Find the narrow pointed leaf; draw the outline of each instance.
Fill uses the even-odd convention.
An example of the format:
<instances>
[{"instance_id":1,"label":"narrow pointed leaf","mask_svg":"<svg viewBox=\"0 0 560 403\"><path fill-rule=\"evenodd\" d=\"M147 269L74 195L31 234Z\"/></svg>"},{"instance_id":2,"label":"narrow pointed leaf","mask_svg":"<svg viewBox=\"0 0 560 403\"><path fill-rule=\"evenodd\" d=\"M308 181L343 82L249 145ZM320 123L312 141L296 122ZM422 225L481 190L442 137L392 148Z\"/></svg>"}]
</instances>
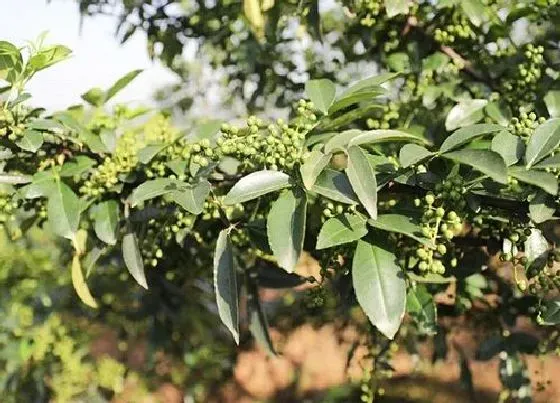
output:
<instances>
[{"instance_id":1,"label":"narrow pointed leaf","mask_svg":"<svg viewBox=\"0 0 560 403\"><path fill-rule=\"evenodd\" d=\"M363 131L361 135L356 136L349 141L348 146L356 146L364 144L374 144L386 142L400 141L415 142L425 144L429 143L425 139L416 135L398 130L386 129L388 130L375 130Z\"/></svg>"},{"instance_id":2,"label":"narrow pointed leaf","mask_svg":"<svg viewBox=\"0 0 560 403\"><path fill-rule=\"evenodd\" d=\"M93 308L97 308L98 306L95 300L91 294L83 275L79 255L75 254L72 261L71 272L72 284L78 296L83 303Z\"/></svg>"},{"instance_id":3,"label":"narrow pointed leaf","mask_svg":"<svg viewBox=\"0 0 560 403\"><path fill-rule=\"evenodd\" d=\"M262 171L254 172L240 179L227 194L224 199L224 204L232 204L241 203L256 198L265 194L283 189L289 185L289 176L286 174L281 172L269 170L264 170Z\"/></svg>"},{"instance_id":4,"label":"narrow pointed leaf","mask_svg":"<svg viewBox=\"0 0 560 403\"><path fill-rule=\"evenodd\" d=\"M551 156L547 158L546 158L537 164L533 165L533 168L545 169L548 168L560 168L560 153Z\"/></svg>"},{"instance_id":5,"label":"narrow pointed leaf","mask_svg":"<svg viewBox=\"0 0 560 403\"><path fill-rule=\"evenodd\" d=\"M305 194L301 196L296 196L293 191L286 191L274 202L267 218L267 234L270 247L273 252L279 266L283 268L289 272L293 272L302 251L305 231L306 208L307 202Z\"/></svg>"},{"instance_id":6,"label":"narrow pointed leaf","mask_svg":"<svg viewBox=\"0 0 560 403\"><path fill-rule=\"evenodd\" d=\"M537 127L529 139L525 155L525 159L527 167L534 165L554 151L560 144L560 118L556 118L554 119L550 119Z\"/></svg>"},{"instance_id":7,"label":"narrow pointed leaf","mask_svg":"<svg viewBox=\"0 0 560 403\"><path fill-rule=\"evenodd\" d=\"M144 70L133 70L128 73L119 79L107 90L106 95L104 100L105 102L109 100L115 96L119 92L127 86Z\"/></svg>"},{"instance_id":8,"label":"narrow pointed leaf","mask_svg":"<svg viewBox=\"0 0 560 403\"><path fill-rule=\"evenodd\" d=\"M406 284L403 273L397 264L395 255L388 250L364 241L358 241L352 264L352 278L357 300L373 325L377 327L381 333L390 339L394 337L404 316L406 299Z\"/></svg>"},{"instance_id":9,"label":"narrow pointed leaf","mask_svg":"<svg viewBox=\"0 0 560 403\"><path fill-rule=\"evenodd\" d=\"M383 73L378 75L367 78L359 81L353 84L339 96L339 99L342 99L348 95L368 89L373 89L378 87L382 84L399 76L399 73Z\"/></svg>"},{"instance_id":10,"label":"narrow pointed leaf","mask_svg":"<svg viewBox=\"0 0 560 403\"><path fill-rule=\"evenodd\" d=\"M138 241L134 232L127 232L123 238L122 249L124 261L129 272L139 285L146 289L148 289L147 281L146 280L143 260L138 245Z\"/></svg>"},{"instance_id":11,"label":"narrow pointed leaf","mask_svg":"<svg viewBox=\"0 0 560 403\"><path fill-rule=\"evenodd\" d=\"M366 220L357 215L351 214L345 214L339 217L335 217L331 218L324 223L321 229L317 240L316 249L323 249L338 245L355 241L361 238L367 234Z\"/></svg>"},{"instance_id":12,"label":"narrow pointed leaf","mask_svg":"<svg viewBox=\"0 0 560 403\"><path fill-rule=\"evenodd\" d=\"M470 126L460 128L447 137L440 147L440 152L442 153L450 151L475 139L481 136L499 131L504 130L503 126L492 124L475 124Z\"/></svg>"},{"instance_id":13,"label":"narrow pointed leaf","mask_svg":"<svg viewBox=\"0 0 560 403\"><path fill-rule=\"evenodd\" d=\"M216 245L213 262L213 267L214 287L219 316L222 321L231 333L236 343L239 344L239 320L238 297L237 278L234 263L232 246L229 237L229 229L225 229L220 232Z\"/></svg>"},{"instance_id":14,"label":"narrow pointed leaf","mask_svg":"<svg viewBox=\"0 0 560 403\"><path fill-rule=\"evenodd\" d=\"M171 192L176 190L180 190L179 182L173 179L167 178L158 178L143 183L133 190L130 199L131 205L134 207L140 203Z\"/></svg>"},{"instance_id":15,"label":"narrow pointed leaf","mask_svg":"<svg viewBox=\"0 0 560 403\"><path fill-rule=\"evenodd\" d=\"M320 150L316 150L311 152L310 156L306 159L303 165L301 166L300 171L304 185L306 189L311 190L318 176L329 163L331 156L327 154L323 154Z\"/></svg>"},{"instance_id":16,"label":"narrow pointed leaf","mask_svg":"<svg viewBox=\"0 0 560 403\"><path fill-rule=\"evenodd\" d=\"M442 157L451 159L465 165L468 165L492 178L497 182L503 184L507 184L507 168L503 159L500 155L492 151L487 150L469 149L464 149L462 150L443 154Z\"/></svg>"},{"instance_id":17,"label":"narrow pointed leaf","mask_svg":"<svg viewBox=\"0 0 560 403\"><path fill-rule=\"evenodd\" d=\"M356 146L351 146L348 150L348 162L346 170L348 177L354 191L371 218L375 219L377 216L377 187L375 171L368 161L367 154L364 150Z\"/></svg>"}]
</instances>

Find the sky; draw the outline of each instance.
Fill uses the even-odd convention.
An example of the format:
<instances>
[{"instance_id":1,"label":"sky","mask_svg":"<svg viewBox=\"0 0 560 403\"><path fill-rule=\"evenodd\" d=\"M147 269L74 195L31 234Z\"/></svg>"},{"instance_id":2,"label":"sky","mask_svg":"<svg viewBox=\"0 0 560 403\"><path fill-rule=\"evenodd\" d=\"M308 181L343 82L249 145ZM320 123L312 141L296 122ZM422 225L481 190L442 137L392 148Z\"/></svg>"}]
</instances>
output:
<instances>
[{"instance_id":1,"label":"sky","mask_svg":"<svg viewBox=\"0 0 560 403\"><path fill-rule=\"evenodd\" d=\"M64 44L74 52L71 58L35 75L27 88L32 95L31 105L44 107L49 110L58 110L80 102L80 95L93 87L107 88L119 78L133 69L144 69L143 73L115 98L112 102L150 103L153 92L161 86L175 81L175 77L158 62L150 60L147 55L145 35L141 33L136 34L122 46L115 36L116 20L109 16L85 17L80 31L80 17L77 4L74 0L35 0L0 0L0 40L6 40L20 46L37 38L42 32L47 31L46 44Z\"/></svg>"}]
</instances>

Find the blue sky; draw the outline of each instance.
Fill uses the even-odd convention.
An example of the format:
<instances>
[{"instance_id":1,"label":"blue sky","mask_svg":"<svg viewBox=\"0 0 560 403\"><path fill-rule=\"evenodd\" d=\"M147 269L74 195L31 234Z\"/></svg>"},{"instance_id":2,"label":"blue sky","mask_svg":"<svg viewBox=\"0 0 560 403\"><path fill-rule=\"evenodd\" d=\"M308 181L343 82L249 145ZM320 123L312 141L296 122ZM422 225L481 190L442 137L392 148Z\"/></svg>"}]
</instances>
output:
<instances>
[{"instance_id":1,"label":"blue sky","mask_svg":"<svg viewBox=\"0 0 560 403\"><path fill-rule=\"evenodd\" d=\"M61 43L73 50L73 55L70 59L37 74L30 83L28 89L33 95L31 104L45 107L50 110L61 109L80 101L80 95L88 89L96 86L107 88L117 79L131 70L139 68L146 69L141 75L115 98L114 102L150 102L152 92L162 85L173 81L174 77L157 62L151 62L147 56L145 36L141 33L134 36L124 45L120 45L114 35L116 24L115 18L107 16L97 16L84 19L83 25L80 32L80 20L77 3L72 0L53 0L48 4L46 0L0 0L0 40L7 40L17 45L23 45L26 41L36 39L43 31L48 31L47 44Z\"/></svg>"}]
</instances>

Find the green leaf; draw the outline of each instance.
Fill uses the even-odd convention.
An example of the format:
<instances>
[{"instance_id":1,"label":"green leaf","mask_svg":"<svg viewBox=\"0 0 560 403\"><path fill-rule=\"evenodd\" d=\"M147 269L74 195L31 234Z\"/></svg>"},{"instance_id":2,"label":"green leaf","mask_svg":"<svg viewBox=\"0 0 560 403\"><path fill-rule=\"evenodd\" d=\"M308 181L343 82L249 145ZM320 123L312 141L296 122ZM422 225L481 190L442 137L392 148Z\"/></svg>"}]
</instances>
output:
<instances>
[{"instance_id":1,"label":"green leaf","mask_svg":"<svg viewBox=\"0 0 560 403\"><path fill-rule=\"evenodd\" d=\"M385 92L383 88L379 87L372 87L359 91L351 93L343 97L338 98L331 106L329 109L329 114L331 115L339 111L361 102L372 101L376 98L381 95Z\"/></svg>"},{"instance_id":2,"label":"green leaf","mask_svg":"<svg viewBox=\"0 0 560 403\"><path fill-rule=\"evenodd\" d=\"M399 73L383 73L378 75L367 78L359 81L353 84L338 97L338 99L342 99L348 96L348 95L356 93L360 91L375 89L379 87L382 84L395 78L399 76Z\"/></svg>"},{"instance_id":3,"label":"green leaf","mask_svg":"<svg viewBox=\"0 0 560 403\"><path fill-rule=\"evenodd\" d=\"M145 201L180 189L179 184L182 184L176 180L168 178L157 178L143 183L136 188L135 188L130 197L131 206L133 207Z\"/></svg>"},{"instance_id":4,"label":"green leaf","mask_svg":"<svg viewBox=\"0 0 560 403\"><path fill-rule=\"evenodd\" d=\"M331 138L325 143L324 148L324 152L328 154L340 150L344 150L350 141L354 138L362 134L363 131L356 129L350 129L337 134Z\"/></svg>"},{"instance_id":5,"label":"green leaf","mask_svg":"<svg viewBox=\"0 0 560 403\"><path fill-rule=\"evenodd\" d=\"M336 92L336 88L333 82L327 79L319 79L317 80L311 80L306 82L305 87L305 93L308 98L312 101L315 107L326 115L328 114L329 107L332 105L335 98Z\"/></svg>"},{"instance_id":6,"label":"green leaf","mask_svg":"<svg viewBox=\"0 0 560 403\"><path fill-rule=\"evenodd\" d=\"M221 320L231 333L236 343L239 344L239 319L238 296L237 279L233 256L233 251L229 235L230 229L223 229L219 234L216 245L213 262L213 280L219 316Z\"/></svg>"},{"instance_id":7,"label":"green leaf","mask_svg":"<svg viewBox=\"0 0 560 403\"><path fill-rule=\"evenodd\" d=\"M407 216L400 214L379 214L376 220L369 220L368 223L375 228L381 229L381 230L403 234L421 243L433 248L435 247L432 240L423 236L422 234L420 225L413 222L413 219Z\"/></svg>"},{"instance_id":8,"label":"green leaf","mask_svg":"<svg viewBox=\"0 0 560 403\"><path fill-rule=\"evenodd\" d=\"M415 287L410 288L407 295L407 312L415 321L421 333L431 335L437 333L437 309L432 294L427 289L425 285L420 284Z\"/></svg>"},{"instance_id":9,"label":"green leaf","mask_svg":"<svg viewBox=\"0 0 560 403\"><path fill-rule=\"evenodd\" d=\"M511 112L508 107L499 102L489 102L485 108L487 115L497 123L505 127L510 123L511 119Z\"/></svg>"},{"instance_id":10,"label":"green leaf","mask_svg":"<svg viewBox=\"0 0 560 403\"><path fill-rule=\"evenodd\" d=\"M543 160L537 164L533 165L533 168L545 169L548 168L559 168L560 166L560 153L551 156Z\"/></svg>"},{"instance_id":11,"label":"green leaf","mask_svg":"<svg viewBox=\"0 0 560 403\"><path fill-rule=\"evenodd\" d=\"M187 186L179 191L174 191L170 192L170 198L176 203L189 212L196 215L200 214L203 210L204 206L204 202L210 193L211 187L210 183L205 180L193 186Z\"/></svg>"},{"instance_id":12,"label":"green leaf","mask_svg":"<svg viewBox=\"0 0 560 403\"><path fill-rule=\"evenodd\" d=\"M507 168L503 159L500 155L492 151L487 150L469 149L464 149L462 150L443 154L442 157L449 158L462 164L471 166L475 169L487 175L499 183L503 184L507 184Z\"/></svg>"},{"instance_id":13,"label":"green leaf","mask_svg":"<svg viewBox=\"0 0 560 403\"><path fill-rule=\"evenodd\" d=\"M525 155L526 164L528 168L537 163L556 149L560 144L560 118L556 118L554 119L550 119L537 127L529 139Z\"/></svg>"},{"instance_id":14,"label":"green leaf","mask_svg":"<svg viewBox=\"0 0 560 403\"><path fill-rule=\"evenodd\" d=\"M213 142L216 138L220 130L223 123L221 120L212 120L200 124L196 127L195 134L192 139L197 141L207 139Z\"/></svg>"},{"instance_id":15,"label":"green leaf","mask_svg":"<svg viewBox=\"0 0 560 403\"><path fill-rule=\"evenodd\" d=\"M317 240L316 249L323 249L338 245L355 241L366 235L368 231L366 225L366 221L361 217L357 215L348 213L337 217L331 218L324 223L321 229Z\"/></svg>"},{"instance_id":16,"label":"green leaf","mask_svg":"<svg viewBox=\"0 0 560 403\"><path fill-rule=\"evenodd\" d=\"M456 278L453 276L445 277L439 274L432 273L428 273L421 275L416 274L409 271L408 276L411 280L419 283L438 284L447 284L456 281Z\"/></svg>"},{"instance_id":17,"label":"green leaf","mask_svg":"<svg viewBox=\"0 0 560 403\"><path fill-rule=\"evenodd\" d=\"M39 71L47 68L55 64L68 58L72 52L70 49L62 45L54 45L47 48L43 49L34 55L29 59L27 68L33 71Z\"/></svg>"},{"instance_id":18,"label":"green leaf","mask_svg":"<svg viewBox=\"0 0 560 403\"><path fill-rule=\"evenodd\" d=\"M66 177L79 176L86 172L96 164L96 161L86 156L81 155L76 157L75 156L75 160L64 163L59 173L61 177Z\"/></svg>"},{"instance_id":19,"label":"green leaf","mask_svg":"<svg viewBox=\"0 0 560 403\"><path fill-rule=\"evenodd\" d=\"M266 351L269 356L277 356L269 333L267 318L260 302L258 286L257 285L252 277L252 273L247 272L247 307L249 323L249 330L259 345Z\"/></svg>"},{"instance_id":20,"label":"green leaf","mask_svg":"<svg viewBox=\"0 0 560 403\"><path fill-rule=\"evenodd\" d=\"M329 163L332 156L323 154L320 150L315 150L310 153L309 158L306 158L304 164L300 166L300 171L303 182L306 189L311 190L318 176Z\"/></svg>"},{"instance_id":21,"label":"green leaf","mask_svg":"<svg viewBox=\"0 0 560 403\"><path fill-rule=\"evenodd\" d=\"M470 21L474 26L479 27L486 19L486 6L479 0L461 0L459 3L463 11Z\"/></svg>"},{"instance_id":22,"label":"green leaf","mask_svg":"<svg viewBox=\"0 0 560 403\"><path fill-rule=\"evenodd\" d=\"M84 304L93 308L97 308L98 306L95 300L91 294L83 275L79 255L75 254L72 261L71 269L71 273L72 283L77 295Z\"/></svg>"},{"instance_id":23,"label":"green leaf","mask_svg":"<svg viewBox=\"0 0 560 403\"><path fill-rule=\"evenodd\" d=\"M469 126L460 128L445 139L440 148L440 152L442 153L450 151L475 139L481 136L499 131L504 130L503 126L492 124L476 124Z\"/></svg>"},{"instance_id":24,"label":"green leaf","mask_svg":"<svg viewBox=\"0 0 560 403\"><path fill-rule=\"evenodd\" d=\"M94 221L94 229L97 236L100 240L110 245L115 245L117 241L119 218L119 205L117 201L113 200L108 200L93 206L91 212L92 218Z\"/></svg>"},{"instance_id":25,"label":"green leaf","mask_svg":"<svg viewBox=\"0 0 560 403\"><path fill-rule=\"evenodd\" d=\"M106 102L115 96L119 92L127 86L144 70L138 69L139 70L134 70L128 73L116 81L107 91L105 97L104 102Z\"/></svg>"},{"instance_id":26,"label":"green leaf","mask_svg":"<svg viewBox=\"0 0 560 403\"><path fill-rule=\"evenodd\" d=\"M377 187L375 171L368 161L367 154L364 150L357 146L350 146L348 149L348 161L346 171L348 177L354 191L371 218L375 219L377 216Z\"/></svg>"},{"instance_id":27,"label":"green leaf","mask_svg":"<svg viewBox=\"0 0 560 403\"><path fill-rule=\"evenodd\" d=\"M548 92L544 98L544 101L546 105L548 111L551 118L560 118L560 90L552 90Z\"/></svg>"},{"instance_id":28,"label":"green leaf","mask_svg":"<svg viewBox=\"0 0 560 403\"><path fill-rule=\"evenodd\" d=\"M344 172L337 171L330 169L325 169L318 177L312 188L312 191L323 196L335 201L347 204L355 204L359 202L346 175Z\"/></svg>"},{"instance_id":29,"label":"green leaf","mask_svg":"<svg viewBox=\"0 0 560 403\"><path fill-rule=\"evenodd\" d=\"M391 18L401 14L407 14L412 1L408 0L385 0L385 5L387 16Z\"/></svg>"},{"instance_id":30,"label":"green leaf","mask_svg":"<svg viewBox=\"0 0 560 403\"><path fill-rule=\"evenodd\" d=\"M18 76L23 70L23 59L21 54L18 48L14 45L9 42L5 41L0 41L0 80L3 79L13 84L17 80Z\"/></svg>"},{"instance_id":31,"label":"green leaf","mask_svg":"<svg viewBox=\"0 0 560 403\"><path fill-rule=\"evenodd\" d=\"M558 325L560 322L560 298L558 297L551 299L544 301L544 313L541 314L542 324L545 325Z\"/></svg>"},{"instance_id":32,"label":"green leaf","mask_svg":"<svg viewBox=\"0 0 560 403\"><path fill-rule=\"evenodd\" d=\"M540 187L548 193L555 196L558 192L558 184L556 176L551 173L535 170L527 170L525 167L513 166L509 168L509 174L514 177L520 181L536 186Z\"/></svg>"},{"instance_id":33,"label":"green leaf","mask_svg":"<svg viewBox=\"0 0 560 403\"><path fill-rule=\"evenodd\" d=\"M306 211L307 203L305 193L301 196L296 196L292 190L283 192L280 196L272 205L272 207L267 217L267 234L270 247L271 248L279 266L289 272L293 272L302 251L305 232Z\"/></svg>"},{"instance_id":34,"label":"green leaf","mask_svg":"<svg viewBox=\"0 0 560 403\"><path fill-rule=\"evenodd\" d=\"M483 110L488 102L487 100L479 99L472 99L470 100L464 100L453 107L448 114L445 123L446 130L451 131L461 127L472 125L482 119L484 116Z\"/></svg>"},{"instance_id":35,"label":"green leaf","mask_svg":"<svg viewBox=\"0 0 560 403\"><path fill-rule=\"evenodd\" d=\"M501 155L505 162L509 166L515 164L521 159L524 153L525 146L523 140L518 136L516 136L504 130L500 132L492 139L491 150Z\"/></svg>"},{"instance_id":36,"label":"green leaf","mask_svg":"<svg viewBox=\"0 0 560 403\"><path fill-rule=\"evenodd\" d=\"M396 262L396 256L391 252L385 249L367 242L359 240L352 262L352 278L357 300L373 325L389 339L393 339L399 327L405 312L406 292L406 284L404 275Z\"/></svg>"},{"instance_id":37,"label":"green leaf","mask_svg":"<svg viewBox=\"0 0 560 403\"><path fill-rule=\"evenodd\" d=\"M148 290L148 287L145 275L143 260L138 245L138 243L135 232L129 231L124 235L122 243L122 251L125 264L129 272L139 285Z\"/></svg>"},{"instance_id":38,"label":"green leaf","mask_svg":"<svg viewBox=\"0 0 560 403\"><path fill-rule=\"evenodd\" d=\"M166 164L173 172L176 176L182 175L184 174L187 167L187 161L183 160L176 159L168 162Z\"/></svg>"},{"instance_id":39,"label":"green leaf","mask_svg":"<svg viewBox=\"0 0 560 403\"><path fill-rule=\"evenodd\" d=\"M226 204L233 204L240 203L251 200L268 193L280 190L288 186L290 178L288 175L282 172L269 170L261 170L263 171L254 172L240 179L232 188L225 197L223 202Z\"/></svg>"},{"instance_id":40,"label":"green leaf","mask_svg":"<svg viewBox=\"0 0 560 403\"><path fill-rule=\"evenodd\" d=\"M364 131L359 135L351 139L348 144L350 146L356 146L364 144L374 144L386 142L401 141L416 142L424 144L428 144L426 140L416 135L397 130L386 129L388 130L374 130Z\"/></svg>"},{"instance_id":41,"label":"green leaf","mask_svg":"<svg viewBox=\"0 0 560 403\"><path fill-rule=\"evenodd\" d=\"M44 140L41 132L29 129L24 131L22 138L17 141L16 144L17 146L26 151L34 153L42 146Z\"/></svg>"},{"instance_id":42,"label":"green leaf","mask_svg":"<svg viewBox=\"0 0 560 403\"><path fill-rule=\"evenodd\" d=\"M26 199L35 199L41 197L47 196L49 192L55 188L55 177L52 171L41 171L33 175L32 179L30 184L19 189L19 192L22 197Z\"/></svg>"},{"instance_id":43,"label":"green leaf","mask_svg":"<svg viewBox=\"0 0 560 403\"><path fill-rule=\"evenodd\" d=\"M48 219L52 229L56 234L67 239L74 240L79 225L81 209L81 205L80 200L68 186L59 180L56 180L48 193L47 211L48 215Z\"/></svg>"},{"instance_id":44,"label":"green leaf","mask_svg":"<svg viewBox=\"0 0 560 403\"><path fill-rule=\"evenodd\" d=\"M549 195L542 191L539 191L531 200L529 204L529 215L532 221L538 224L544 222L553 218L555 211L555 205L553 197Z\"/></svg>"},{"instance_id":45,"label":"green leaf","mask_svg":"<svg viewBox=\"0 0 560 403\"><path fill-rule=\"evenodd\" d=\"M397 52L390 54L387 58L386 63L390 70L402 73L406 73L411 71L411 62L409 57L407 53L403 52Z\"/></svg>"},{"instance_id":46,"label":"green leaf","mask_svg":"<svg viewBox=\"0 0 560 403\"><path fill-rule=\"evenodd\" d=\"M168 146L167 144L156 144L154 145L149 145L143 148L138 151L138 161L141 163L146 164L150 162L157 154Z\"/></svg>"},{"instance_id":47,"label":"green leaf","mask_svg":"<svg viewBox=\"0 0 560 403\"><path fill-rule=\"evenodd\" d=\"M106 129L107 130L102 130L99 135L101 141L105 147L106 150L110 153L114 153L116 149L117 144L117 140L115 131Z\"/></svg>"},{"instance_id":48,"label":"green leaf","mask_svg":"<svg viewBox=\"0 0 560 403\"><path fill-rule=\"evenodd\" d=\"M402 167L406 168L410 166L414 165L428 158L434 154L423 147L415 144L406 144L400 149L399 156L399 160Z\"/></svg>"}]
</instances>

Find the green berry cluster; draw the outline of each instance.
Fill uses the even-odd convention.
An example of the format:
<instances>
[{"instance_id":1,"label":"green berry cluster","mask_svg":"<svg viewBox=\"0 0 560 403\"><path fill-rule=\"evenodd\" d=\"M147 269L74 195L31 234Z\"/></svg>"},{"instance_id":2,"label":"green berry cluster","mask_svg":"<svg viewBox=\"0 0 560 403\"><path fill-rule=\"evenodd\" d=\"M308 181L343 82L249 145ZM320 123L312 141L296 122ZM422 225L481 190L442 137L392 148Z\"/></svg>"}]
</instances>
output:
<instances>
[{"instance_id":1,"label":"green berry cluster","mask_svg":"<svg viewBox=\"0 0 560 403\"><path fill-rule=\"evenodd\" d=\"M341 203L334 201L329 201L324 199L320 199L321 209L321 221L322 223L331 218L345 213L356 213L356 205L352 205Z\"/></svg>"},{"instance_id":2,"label":"green berry cluster","mask_svg":"<svg viewBox=\"0 0 560 403\"><path fill-rule=\"evenodd\" d=\"M511 133L520 137L527 139L532 135L535 129L538 125L543 123L546 119L543 117L538 118L536 114L533 112L528 113L524 111L520 113L519 117L513 117L510 121L508 128Z\"/></svg>"},{"instance_id":3,"label":"green berry cluster","mask_svg":"<svg viewBox=\"0 0 560 403\"><path fill-rule=\"evenodd\" d=\"M379 15L383 5L381 1L377 0L354 0L348 7L350 11L356 15L359 20L361 26L371 27L376 24L378 15Z\"/></svg>"},{"instance_id":4,"label":"green berry cluster","mask_svg":"<svg viewBox=\"0 0 560 403\"><path fill-rule=\"evenodd\" d=\"M16 217L15 218L15 213L18 208L20 204L18 200L14 198L12 194L4 193L0 192L0 227L6 223L10 221L14 221Z\"/></svg>"},{"instance_id":5,"label":"green berry cluster","mask_svg":"<svg viewBox=\"0 0 560 403\"><path fill-rule=\"evenodd\" d=\"M387 33L387 37L383 44L383 47L384 51L388 53L393 51L399 48L400 40L399 32L398 31L393 29L394 30L389 30Z\"/></svg>"},{"instance_id":6,"label":"green berry cluster","mask_svg":"<svg viewBox=\"0 0 560 403\"><path fill-rule=\"evenodd\" d=\"M388 129L394 127L398 124L398 120L400 116L399 111L399 105L395 102L391 101L377 114L380 116L375 116L366 120L366 124L368 128L373 129Z\"/></svg>"},{"instance_id":7,"label":"green berry cluster","mask_svg":"<svg viewBox=\"0 0 560 403\"><path fill-rule=\"evenodd\" d=\"M113 155L105 157L103 163L97 167L79 189L80 193L87 196L99 196L114 188L120 180L120 176L130 173L136 166L138 162L137 151L137 142L135 132L127 132L118 139L116 150Z\"/></svg>"},{"instance_id":8,"label":"green berry cluster","mask_svg":"<svg viewBox=\"0 0 560 403\"><path fill-rule=\"evenodd\" d=\"M436 28L434 32L434 40L445 45L454 44L457 40L468 41L472 41L476 39L476 35L467 17L462 14L454 13L452 18L452 22L441 28Z\"/></svg>"},{"instance_id":9,"label":"green berry cluster","mask_svg":"<svg viewBox=\"0 0 560 403\"><path fill-rule=\"evenodd\" d=\"M542 45L536 46L532 44L527 44L523 55L523 61L517 63L514 71L505 78L502 85L503 89L502 93L505 99L513 105L517 105L523 103L531 103L535 101L538 83L543 75L546 64L544 58L544 48Z\"/></svg>"},{"instance_id":10,"label":"green berry cluster","mask_svg":"<svg viewBox=\"0 0 560 403\"><path fill-rule=\"evenodd\" d=\"M17 121L17 119L12 110L0 109L0 137L7 137L11 141L15 141L19 138L23 136L23 133L26 126L22 123Z\"/></svg>"},{"instance_id":11,"label":"green berry cluster","mask_svg":"<svg viewBox=\"0 0 560 403\"><path fill-rule=\"evenodd\" d=\"M251 169L264 169L279 170L292 169L296 163L300 162L305 154L304 141L307 133L313 128L316 117L313 111L312 104L302 100L297 109L299 123L296 118L296 123L289 125L280 119L274 124L268 124L252 115L247 121L247 128L240 129L226 124L222 125L222 135L217 141L219 151L224 155L231 156L241 161L242 170Z\"/></svg>"}]
</instances>

